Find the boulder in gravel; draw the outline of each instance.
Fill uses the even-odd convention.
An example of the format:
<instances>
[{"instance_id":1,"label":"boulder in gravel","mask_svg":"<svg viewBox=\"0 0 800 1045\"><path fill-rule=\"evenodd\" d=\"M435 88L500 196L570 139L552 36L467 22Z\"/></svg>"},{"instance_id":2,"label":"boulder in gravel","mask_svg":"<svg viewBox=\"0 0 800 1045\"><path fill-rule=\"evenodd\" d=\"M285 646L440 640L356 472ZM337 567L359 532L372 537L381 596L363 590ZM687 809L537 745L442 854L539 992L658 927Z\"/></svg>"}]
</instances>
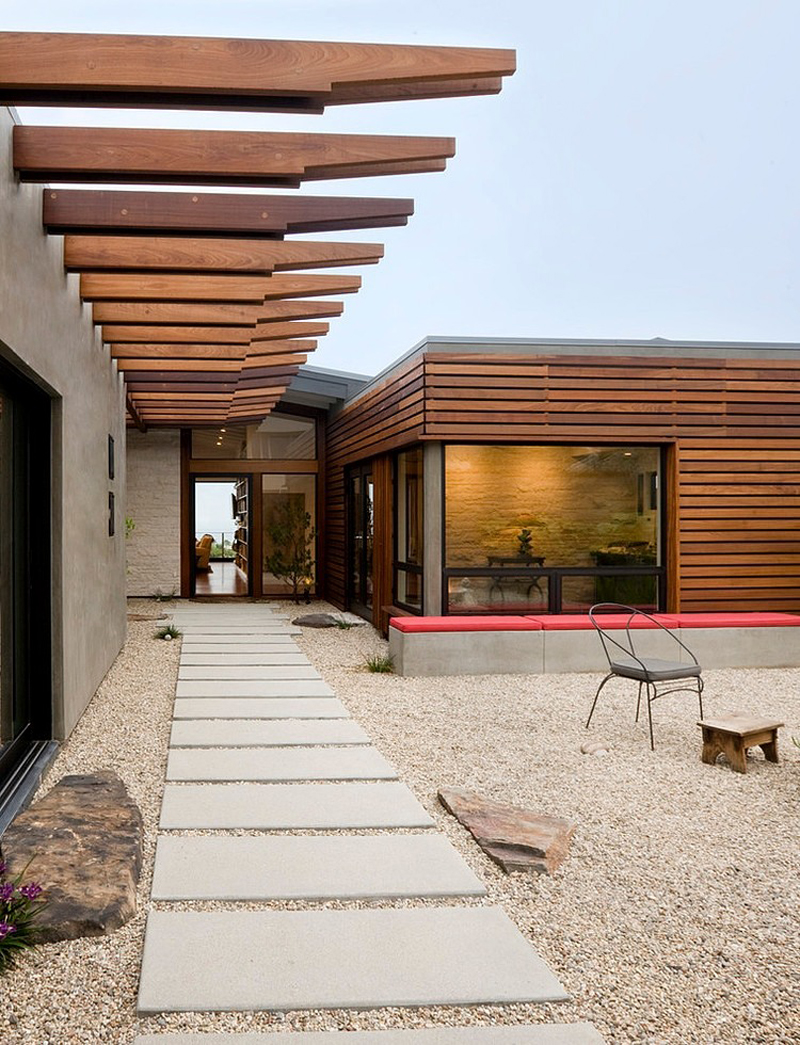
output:
<instances>
[{"instance_id":1,"label":"boulder in gravel","mask_svg":"<svg viewBox=\"0 0 800 1045\"><path fill-rule=\"evenodd\" d=\"M467 828L484 851L507 872L516 871L534 871L551 875L567 857L572 836L577 825L574 821L536 813L524 808L496 802L463 789L440 789L437 795L443 806Z\"/></svg>"},{"instance_id":2,"label":"boulder in gravel","mask_svg":"<svg viewBox=\"0 0 800 1045\"><path fill-rule=\"evenodd\" d=\"M121 779L110 770L92 774L66 776L43 798L36 802L14 820L2 838L2 852L12 874L17 874L30 862L27 877L41 884L48 904L40 916L41 939L47 942L108 934L126 923L136 912L136 887L141 869L143 824L139 809L129 796Z\"/></svg>"},{"instance_id":3,"label":"boulder in gravel","mask_svg":"<svg viewBox=\"0 0 800 1045\"><path fill-rule=\"evenodd\" d=\"M604 756L608 754L609 746L606 742L594 740L596 741L587 741L582 744L580 748L581 753L598 756Z\"/></svg>"},{"instance_id":4,"label":"boulder in gravel","mask_svg":"<svg viewBox=\"0 0 800 1045\"><path fill-rule=\"evenodd\" d=\"M326 613L313 613L299 616L293 619L291 623L297 626L315 628L319 629L336 627L345 623L352 626L366 625L366 621L351 615L347 616L336 616Z\"/></svg>"}]
</instances>

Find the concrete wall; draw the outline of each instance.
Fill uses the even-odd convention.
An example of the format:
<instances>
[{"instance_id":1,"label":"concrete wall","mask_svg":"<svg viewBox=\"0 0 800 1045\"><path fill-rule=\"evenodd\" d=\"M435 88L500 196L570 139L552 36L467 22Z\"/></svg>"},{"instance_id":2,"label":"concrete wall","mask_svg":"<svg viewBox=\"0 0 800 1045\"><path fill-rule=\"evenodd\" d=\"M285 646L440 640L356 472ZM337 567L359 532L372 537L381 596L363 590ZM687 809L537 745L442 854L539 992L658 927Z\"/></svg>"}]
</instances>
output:
<instances>
[{"instance_id":1,"label":"concrete wall","mask_svg":"<svg viewBox=\"0 0 800 1045\"><path fill-rule=\"evenodd\" d=\"M151 430L144 433L134 430L128 431L127 460L127 512L136 525L127 541L128 593L134 596L147 596L159 590L166 593L180 588L180 433L178 429Z\"/></svg>"},{"instance_id":2,"label":"concrete wall","mask_svg":"<svg viewBox=\"0 0 800 1045\"><path fill-rule=\"evenodd\" d=\"M54 735L59 738L69 735L123 643L126 629L124 520L125 462L124 397L120 378L91 321L90 309L80 302L77 276L66 276L62 259L63 239L44 235L41 219L41 186L18 184L13 171L11 143L13 114L0 107L0 356L48 392L53 400L53 574L52 578ZM116 493L117 536L108 537L108 491ZM109 433L116 442L116 477L108 479L107 452Z\"/></svg>"}]
</instances>

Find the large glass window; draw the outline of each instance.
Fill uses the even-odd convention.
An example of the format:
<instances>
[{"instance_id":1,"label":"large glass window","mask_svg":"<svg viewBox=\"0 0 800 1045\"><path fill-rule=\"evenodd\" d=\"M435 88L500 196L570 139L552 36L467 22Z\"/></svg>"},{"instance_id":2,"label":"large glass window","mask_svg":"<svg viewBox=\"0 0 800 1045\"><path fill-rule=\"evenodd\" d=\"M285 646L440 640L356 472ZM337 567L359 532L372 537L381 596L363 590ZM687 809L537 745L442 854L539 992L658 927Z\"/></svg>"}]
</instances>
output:
<instances>
[{"instance_id":1,"label":"large glass window","mask_svg":"<svg viewBox=\"0 0 800 1045\"><path fill-rule=\"evenodd\" d=\"M192 429L192 458L197 459L314 460L316 456L316 422L309 418L273 412L259 424Z\"/></svg>"},{"instance_id":2,"label":"large glass window","mask_svg":"<svg viewBox=\"0 0 800 1045\"><path fill-rule=\"evenodd\" d=\"M395 531L396 535L395 578L395 601L398 606L422 613L423 565L423 451L422 446L397 454Z\"/></svg>"},{"instance_id":3,"label":"large glass window","mask_svg":"<svg viewBox=\"0 0 800 1045\"><path fill-rule=\"evenodd\" d=\"M348 602L350 609L371 620L373 604L374 515L374 484L371 465L362 465L349 471L347 477L348 575Z\"/></svg>"},{"instance_id":4,"label":"large glass window","mask_svg":"<svg viewBox=\"0 0 800 1045\"><path fill-rule=\"evenodd\" d=\"M263 593L269 595L304 595L315 592L316 564L316 477L308 474L276 474L262 474L263 522Z\"/></svg>"},{"instance_id":5,"label":"large glass window","mask_svg":"<svg viewBox=\"0 0 800 1045\"><path fill-rule=\"evenodd\" d=\"M489 446L446 446L445 510L448 605L450 612L515 611L520 610L581 611L600 601L616 601L652 609L658 607L661 570L660 531L662 487L659 447L638 446Z\"/></svg>"}]
</instances>

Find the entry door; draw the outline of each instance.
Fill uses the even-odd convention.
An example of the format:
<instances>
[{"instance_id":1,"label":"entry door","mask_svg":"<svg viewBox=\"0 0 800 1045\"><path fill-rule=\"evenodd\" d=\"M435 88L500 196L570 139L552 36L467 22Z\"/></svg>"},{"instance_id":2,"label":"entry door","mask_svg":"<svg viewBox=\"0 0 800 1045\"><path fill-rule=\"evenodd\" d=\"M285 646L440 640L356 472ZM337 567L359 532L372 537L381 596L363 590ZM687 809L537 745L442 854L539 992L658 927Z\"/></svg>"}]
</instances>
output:
<instances>
[{"instance_id":1,"label":"entry door","mask_svg":"<svg viewBox=\"0 0 800 1045\"><path fill-rule=\"evenodd\" d=\"M350 610L372 621L373 607L374 487L371 466L366 465L351 470L348 476L349 570L349 586L348 599Z\"/></svg>"},{"instance_id":2,"label":"entry door","mask_svg":"<svg viewBox=\"0 0 800 1045\"><path fill-rule=\"evenodd\" d=\"M26 386L0 373L0 813L22 771L50 734L50 677L51 671L49 581L50 574L49 539L50 488L49 437L49 402L26 391ZM36 656L30 653L34 641Z\"/></svg>"},{"instance_id":3,"label":"entry door","mask_svg":"<svg viewBox=\"0 0 800 1045\"><path fill-rule=\"evenodd\" d=\"M249 476L218 475L212 476L191 476L191 501L189 545L190 557L191 596L245 597L254 594L253 528L251 524L252 502L251 480Z\"/></svg>"}]
</instances>

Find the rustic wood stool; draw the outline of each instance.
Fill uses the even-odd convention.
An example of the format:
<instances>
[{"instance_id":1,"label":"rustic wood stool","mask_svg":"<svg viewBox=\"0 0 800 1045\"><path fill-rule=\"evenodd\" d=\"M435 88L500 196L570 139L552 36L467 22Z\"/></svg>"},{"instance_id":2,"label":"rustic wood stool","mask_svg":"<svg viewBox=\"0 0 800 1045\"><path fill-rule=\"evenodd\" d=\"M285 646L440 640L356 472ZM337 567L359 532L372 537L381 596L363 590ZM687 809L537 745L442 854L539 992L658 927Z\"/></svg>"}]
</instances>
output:
<instances>
[{"instance_id":1,"label":"rustic wood stool","mask_svg":"<svg viewBox=\"0 0 800 1045\"><path fill-rule=\"evenodd\" d=\"M703 720L698 723L702 730L703 739L702 762L714 765L718 754L723 753L730 763L732 769L742 773L746 773L746 757L747 749L757 746L761 747L767 760L775 763L779 762L778 754L777 731L785 723L765 718L758 718L736 714L729 714L716 719Z\"/></svg>"}]
</instances>

